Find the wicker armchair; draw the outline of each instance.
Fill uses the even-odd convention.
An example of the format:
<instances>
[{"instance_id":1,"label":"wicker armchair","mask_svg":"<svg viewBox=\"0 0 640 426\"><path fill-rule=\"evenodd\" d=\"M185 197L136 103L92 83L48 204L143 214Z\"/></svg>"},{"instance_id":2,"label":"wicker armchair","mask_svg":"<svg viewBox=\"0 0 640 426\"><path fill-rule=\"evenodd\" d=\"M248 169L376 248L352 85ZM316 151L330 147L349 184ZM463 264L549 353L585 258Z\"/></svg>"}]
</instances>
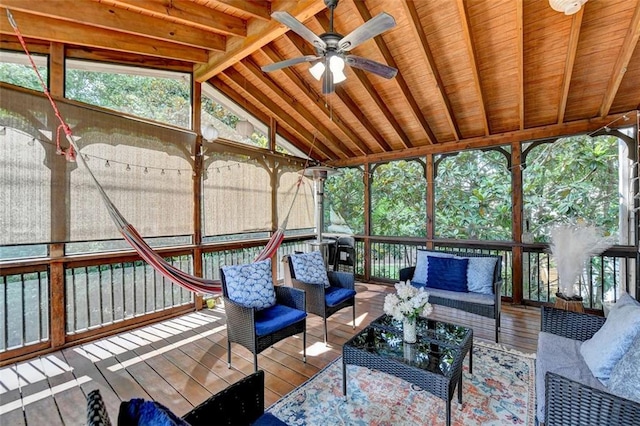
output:
<instances>
[{"instance_id":1,"label":"wicker armchair","mask_svg":"<svg viewBox=\"0 0 640 426\"><path fill-rule=\"evenodd\" d=\"M640 425L640 403L622 398L608 392L596 389L551 372L547 372L545 376L545 401L546 405L545 420L545 426L598 425ZM541 331L558 335L576 340L584 341L590 338L601 328L605 321L604 317L582 313L571 312L543 306L541 320Z\"/></svg>"},{"instance_id":2,"label":"wicker armchair","mask_svg":"<svg viewBox=\"0 0 640 426\"><path fill-rule=\"evenodd\" d=\"M299 333L303 334L303 361L306 362L306 312L305 295L303 291L291 287L275 286L276 306L280 305L304 312L303 318L267 334L257 334L256 325L260 320L261 313L254 308L250 308L240 305L229 298L224 272L221 268L221 277L225 312L227 317L227 342L228 366L231 367L231 343L235 342L243 346L252 352L254 356L254 369L258 372L257 354L285 338Z\"/></svg>"},{"instance_id":3,"label":"wicker armchair","mask_svg":"<svg viewBox=\"0 0 640 426\"><path fill-rule=\"evenodd\" d=\"M327 318L343 308L352 306L352 325L355 330L355 279L353 273L329 271L327 273L329 279L330 287L326 288L322 285L306 283L297 279L293 263L289 257L287 260L292 280L292 287L304 290L306 297L307 312L309 312L322 317L324 324L324 343L327 344L328 339ZM340 291L340 294L333 294L339 296L335 301L330 294L336 291Z\"/></svg>"}]
</instances>

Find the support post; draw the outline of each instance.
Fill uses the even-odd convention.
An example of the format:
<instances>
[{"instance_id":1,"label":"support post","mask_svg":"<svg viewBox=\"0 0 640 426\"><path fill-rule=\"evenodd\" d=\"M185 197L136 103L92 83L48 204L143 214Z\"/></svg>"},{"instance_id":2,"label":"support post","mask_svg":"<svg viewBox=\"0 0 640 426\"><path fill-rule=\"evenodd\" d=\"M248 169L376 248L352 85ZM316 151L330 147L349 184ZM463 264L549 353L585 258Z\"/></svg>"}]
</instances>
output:
<instances>
[{"instance_id":1,"label":"support post","mask_svg":"<svg viewBox=\"0 0 640 426\"><path fill-rule=\"evenodd\" d=\"M522 303L523 297L523 248L522 244L523 222L523 200L522 169L521 165L522 157L521 141L511 142L511 162L512 166L511 170L512 184L512 238L515 243L513 247L512 256L512 287L513 303L518 304Z\"/></svg>"},{"instance_id":2,"label":"support post","mask_svg":"<svg viewBox=\"0 0 640 426\"><path fill-rule=\"evenodd\" d=\"M193 79L192 86L192 128L198 135L194 146L193 181L193 243L195 247L193 251L193 258L194 276L203 277L202 247L202 188L203 164L201 152L202 148L201 121L201 84ZM194 299L195 305L195 309L199 310L203 308L203 298L202 294L196 293Z\"/></svg>"}]
</instances>

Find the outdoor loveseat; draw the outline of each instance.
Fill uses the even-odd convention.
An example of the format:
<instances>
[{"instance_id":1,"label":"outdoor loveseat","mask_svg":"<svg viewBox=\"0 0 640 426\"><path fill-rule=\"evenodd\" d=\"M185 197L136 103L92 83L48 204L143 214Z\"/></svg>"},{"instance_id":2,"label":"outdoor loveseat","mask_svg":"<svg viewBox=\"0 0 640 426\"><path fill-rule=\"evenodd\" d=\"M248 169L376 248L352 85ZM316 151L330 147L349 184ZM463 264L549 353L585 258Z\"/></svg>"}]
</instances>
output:
<instances>
[{"instance_id":1,"label":"outdoor loveseat","mask_svg":"<svg viewBox=\"0 0 640 426\"><path fill-rule=\"evenodd\" d=\"M640 314L640 304L626 294L616 303L618 307L635 304L638 310L633 320L629 315L618 315L612 311L607 319L599 316L562 310L551 307L542 307L541 330L538 341L536 371L537 418L547 426L596 425L640 425L640 332ZM605 322L612 319L612 315L622 319L623 326L610 323L605 329ZM603 368L597 365L610 357L614 360L606 366L607 372L602 374ZM586 351L581 349L583 342L592 339ZM619 395L635 395L636 401ZM593 371L600 376L609 375L607 379L595 377ZM594 336L602 329L600 338ZM584 353L590 364L585 361Z\"/></svg>"},{"instance_id":2,"label":"outdoor loveseat","mask_svg":"<svg viewBox=\"0 0 640 426\"><path fill-rule=\"evenodd\" d=\"M411 284L417 287L425 287L429 294L429 303L455 308L471 313L494 319L495 341L499 340L501 301L502 278L501 274L502 260L501 256L480 253L428 250L419 249L417 255L416 266L401 269L399 276L400 281L410 280Z\"/></svg>"}]
</instances>

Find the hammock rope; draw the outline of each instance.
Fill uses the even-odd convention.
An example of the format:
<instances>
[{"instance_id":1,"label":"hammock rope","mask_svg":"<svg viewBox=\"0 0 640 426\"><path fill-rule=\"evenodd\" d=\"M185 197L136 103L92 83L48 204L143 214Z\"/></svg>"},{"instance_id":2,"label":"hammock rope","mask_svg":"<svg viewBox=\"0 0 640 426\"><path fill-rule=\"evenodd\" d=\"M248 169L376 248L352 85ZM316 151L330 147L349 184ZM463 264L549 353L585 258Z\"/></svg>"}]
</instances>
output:
<instances>
[{"instance_id":1,"label":"hammock rope","mask_svg":"<svg viewBox=\"0 0 640 426\"><path fill-rule=\"evenodd\" d=\"M142 259L168 280L188 290L199 293L220 294L222 289L220 281L207 279L188 274L168 262L151 248L135 228L126 219L112 202L88 165L82 155L76 155L79 150L76 144L70 127L63 118L42 77L28 49L25 41L9 9L7 9L8 19L38 78L44 93L48 99L55 114L60 123L56 132L56 153L65 156L66 160L72 162L79 161L88 172L105 205L112 220L123 237ZM303 179L303 173L301 173L297 183L295 193L288 211L282 224L269 240L254 262L272 257L283 242L285 230ZM62 129L70 146L66 151L60 147L60 131ZM309 159L307 158L304 168L308 166Z\"/></svg>"}]
</instances>

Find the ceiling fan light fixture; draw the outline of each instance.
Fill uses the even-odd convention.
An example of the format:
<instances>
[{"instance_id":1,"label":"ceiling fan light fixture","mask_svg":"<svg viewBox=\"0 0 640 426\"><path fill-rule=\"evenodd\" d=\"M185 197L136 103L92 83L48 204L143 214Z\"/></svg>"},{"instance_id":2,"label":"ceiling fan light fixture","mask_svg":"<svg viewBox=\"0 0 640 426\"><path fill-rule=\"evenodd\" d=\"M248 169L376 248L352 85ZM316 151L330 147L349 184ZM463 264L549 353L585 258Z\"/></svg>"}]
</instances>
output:
<instances>
[{"instance_id":1,"label":"ceiling fan light fixture","mask_svg":"<svg viewBox=\"0 0 640 426\"><path fill-rule=\"evenodd\" d=\"M329 61L329 65L330 69L334 74L339 72L343 72L343 71L345 67L345 63L344 59L340 56L336 55L334 55L330 57Z\"/></svg>"},{"instance_id":2,"label":"ceiling fan light fixture","mask_svg":"<svg viewBox=\"0 0 640 426\"><path fill-rule=\"evenodd\" d=\"M559 12L563 12L566 15L572 15L578 12L581 8L588 0L549 0L549 3L552 9Z\"/></svg>"},{"instance_id":3,"label":"ceiling fan light fixture","mask_svg":"<svg viewBox=\"0 0 640 426\"><path fill-rule=\"evenodd\" d=\"M340 83L346 80L346 76L342 70L337 70L339 71L332 71L333 77L333 83L336 84Z\"/></svg>"},{"instance_id":4,"label":"ceiling fan light fixture","mask_svg":"<svg viewBox=\"0 0 640 426\"><path fill-rule=\"evenodd\" d=\"M321 62L323 61L319 61L309 68L310 72L315 79L319 81L322 77L323 74L325 70L325 65Z\"/></svg>"},{"instance_id":5,"label":"ceiling fan light fixture","mask_svg":"<svg viewBox=\"0 0 640 426\"><path fill-rule=\"evenodd\" d=\"M253 124L246 120L241 120L236 123L236 132L240 135L244 137L249 137L253 134L254 130L254 128Z\"/></svg>"}]
</instances>

